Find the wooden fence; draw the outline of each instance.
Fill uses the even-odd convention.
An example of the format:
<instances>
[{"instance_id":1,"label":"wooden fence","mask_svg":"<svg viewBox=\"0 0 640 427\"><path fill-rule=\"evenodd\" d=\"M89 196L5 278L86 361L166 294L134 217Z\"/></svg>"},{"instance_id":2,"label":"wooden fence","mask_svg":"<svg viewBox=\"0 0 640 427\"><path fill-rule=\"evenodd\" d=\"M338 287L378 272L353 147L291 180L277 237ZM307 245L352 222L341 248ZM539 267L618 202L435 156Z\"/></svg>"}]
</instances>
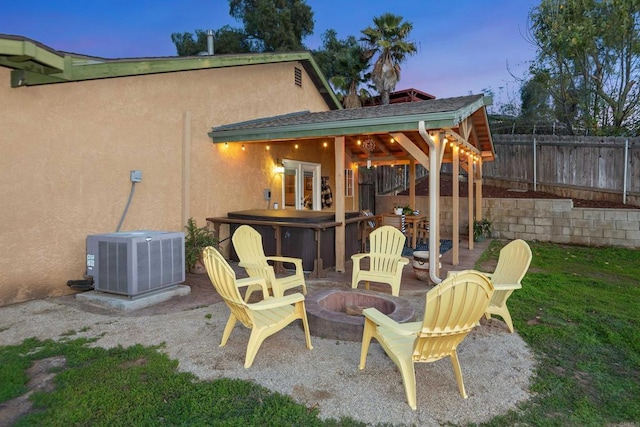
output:
<instances>
[{"instance_id":1,"label":"wooden fence","mask_svg":"<svg viewBox=\"0 0 640 427\"><path fill-rule=\"evenodd\" d=\"M582 198L620 201L627 204L630 196L633 200L640 200L640 138L542 135L522 135L492 134L497 160L483 164L483 178L514 183L526 184L527 188L538 191L548 191L561 195Z\"/></svg>"}]
</instances>

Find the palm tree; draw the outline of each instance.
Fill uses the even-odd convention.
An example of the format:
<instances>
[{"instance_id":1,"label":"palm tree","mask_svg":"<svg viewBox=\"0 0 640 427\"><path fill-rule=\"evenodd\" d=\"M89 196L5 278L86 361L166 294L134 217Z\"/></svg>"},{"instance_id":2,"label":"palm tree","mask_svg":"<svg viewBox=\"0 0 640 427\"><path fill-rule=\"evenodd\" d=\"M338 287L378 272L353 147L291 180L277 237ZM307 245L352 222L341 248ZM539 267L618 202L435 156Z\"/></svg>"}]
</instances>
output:
<instances>
[{"instance_id":1,"label":"palm tree","mask_svg":"<svg viewBox=\"0 0 640 427\"><path fill-rule=\"evenodd\" d=\"M389 13L374 18L374 26L361 31L365 35L360 39L366 46L369 59L378 53L378 57L371 74L371 78L381 97L383 105L389 105L389 95L395 88L397 83L400 79L400 63L404 61L407 55L414 55L417 51L415 43L406 40L413 27L412 23L403 22L403 17Z\"/></svg>"},{"instance_id":2,"label":"palm tree","mask_svg":"<svg viewBox=\"0 0 640 427\"><path fill-rule=\"evenodd\" d=\"M345 108L357 108L362 106L363 102L366 98L370 97L368 92L359 86L367 81L367 76L363 74L369 67L369 60L366 55L361 46L354 44L338 56L335 63L335 69L336 75L331 78L330 82L343 96L342 103Z\"/></svg>"}]
</instances>

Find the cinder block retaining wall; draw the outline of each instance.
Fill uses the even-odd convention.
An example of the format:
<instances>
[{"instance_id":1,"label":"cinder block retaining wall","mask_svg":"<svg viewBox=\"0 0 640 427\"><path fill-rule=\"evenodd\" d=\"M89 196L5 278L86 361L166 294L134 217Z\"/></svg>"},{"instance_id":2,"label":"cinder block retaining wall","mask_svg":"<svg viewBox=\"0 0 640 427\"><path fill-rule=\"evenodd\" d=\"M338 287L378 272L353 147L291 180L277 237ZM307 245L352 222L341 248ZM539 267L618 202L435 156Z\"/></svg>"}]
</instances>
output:
<instances>
[{"instance_id":1,"label":"cinder block retaining wall","mask_svg":"<svg viewBox=\"0 0 640 427\"><path fill-rule=\"evenodd\" d=\"M571 199L502 199L483 198L483 215L494 222L494 238L534 240L550 242L600 246L611 246L640 248L640 209L608 209L574 208ZM451 197L441 197L441 234L443 238L452 235L453 202ZM393 205L408 205L408 196L376 196L376 213L392 212ZM468 222L467 198L460 198L460 233L465 234ZM424 196L416 197L416 208L423 212L428 212L428 198Z\"/></svg>"}]
</instances>

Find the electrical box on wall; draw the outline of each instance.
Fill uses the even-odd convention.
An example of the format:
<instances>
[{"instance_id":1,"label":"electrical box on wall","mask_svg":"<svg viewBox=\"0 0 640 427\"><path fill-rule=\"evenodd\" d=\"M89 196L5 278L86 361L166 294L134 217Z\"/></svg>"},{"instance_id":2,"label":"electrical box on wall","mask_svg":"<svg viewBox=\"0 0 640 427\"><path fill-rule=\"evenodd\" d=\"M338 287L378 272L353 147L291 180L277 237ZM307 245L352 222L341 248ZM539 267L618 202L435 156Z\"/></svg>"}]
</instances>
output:
<instances>
[{"instance_id":1,"label":"electrical box on wall","mask_svg":"<svg viewBox=\"0 0 640 427\"><path fill-rule=\"evenodd\" d=\"M264 189L263 191L265 201L266 200L271 200L271 190L269 189Z\"/></svg>"},{"instance_id":2,"label":"electrical box on wall","mask_svg":"<svg viewBox=\"0 0 640 427\"><path fill-rule=\"evenodd\" d=\"M142 171L140 170L131 170L130 173L130 178L131 182L138 183L142 181Z\"/></svg>"}]
</instances>

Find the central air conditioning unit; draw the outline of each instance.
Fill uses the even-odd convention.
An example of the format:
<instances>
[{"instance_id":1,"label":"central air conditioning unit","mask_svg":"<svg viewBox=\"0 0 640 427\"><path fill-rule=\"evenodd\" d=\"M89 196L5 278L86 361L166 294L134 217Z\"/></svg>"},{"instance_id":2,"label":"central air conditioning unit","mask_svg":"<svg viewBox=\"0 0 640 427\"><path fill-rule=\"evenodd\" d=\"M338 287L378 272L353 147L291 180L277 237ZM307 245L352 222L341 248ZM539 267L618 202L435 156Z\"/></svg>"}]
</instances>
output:
<instances>
[{"instance_id":1,"label":"central air conditioning unit","mask_svg":"<svg viewBox=\"0 0 640 427\"><path fill-rule=\"evenodd\" d=\"M140 230L136 231L101 234L87 236L87 251L86 260L88 276L93 276L95 291L125 295L132 298L146 293L173 286L185 280L184 232L172 232Z\"/></svg>"}]
</instances>

